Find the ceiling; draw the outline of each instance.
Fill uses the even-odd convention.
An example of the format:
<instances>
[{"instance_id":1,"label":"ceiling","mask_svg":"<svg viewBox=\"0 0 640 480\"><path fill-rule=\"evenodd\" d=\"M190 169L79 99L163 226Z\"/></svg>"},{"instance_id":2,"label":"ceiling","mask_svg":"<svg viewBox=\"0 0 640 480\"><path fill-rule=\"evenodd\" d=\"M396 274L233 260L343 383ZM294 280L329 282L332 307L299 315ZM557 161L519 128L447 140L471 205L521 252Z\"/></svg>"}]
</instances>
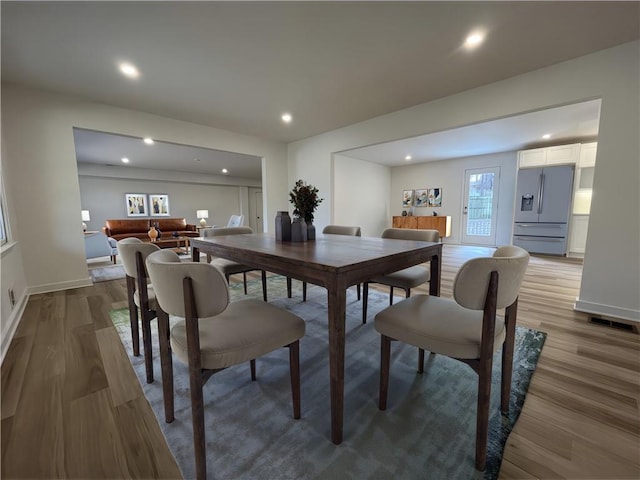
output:
<instances>
[{"instance_id":1,"label":"ceiling","mask_svg":"<svg viewBox=\"0 0 640 480\"><path fill-rule=\"evenodd\" d=\"M640 2L166 2L19 2L1 1L2 80L73 95L100 102L277 141L290 142L500 80L640 38ZM409 148L417 161L463 155L535 142L538 138L517 136L518 131L538 132L533 126L551 122L540 113L528 117L533 122L528 129L505 120L484 124L474 136L472 128L457 131L452 142L444 133L413 139L411 145L394 142L378 151L362 149L348 154L381 162L397 162ZM486 41L472 53L461 47L466 35L476 28L486 32ZM141 72L136 80L125 78L116 68L121 61L133 62ZM293 122L285 125L279 118L285 111L293 114ZM593 126L593 116L577 123ZM105 153L104 164L119 157ZM567 116L576 119L576 111Z\"/></svg>"}]
</instances>

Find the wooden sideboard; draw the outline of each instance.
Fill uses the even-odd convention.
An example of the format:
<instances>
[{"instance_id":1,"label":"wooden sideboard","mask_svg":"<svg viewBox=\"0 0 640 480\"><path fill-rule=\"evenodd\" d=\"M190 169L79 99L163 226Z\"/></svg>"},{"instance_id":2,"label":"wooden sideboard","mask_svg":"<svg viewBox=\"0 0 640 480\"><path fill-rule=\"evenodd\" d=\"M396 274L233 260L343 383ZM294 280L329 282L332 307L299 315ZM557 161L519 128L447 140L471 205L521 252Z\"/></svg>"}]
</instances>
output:
<instances>
[{"instance_id":1,"label":"wooden sideboard","mask_svg":"<svg viewBox=\"0 0 640 480\"><path fill-rule=\"evenodd\" d=\"M441 238L448 237L451 235L451 216L393 216L392 226L395 228L422 229L434 229L439 231Z\"/></svg>"}]
</instances>

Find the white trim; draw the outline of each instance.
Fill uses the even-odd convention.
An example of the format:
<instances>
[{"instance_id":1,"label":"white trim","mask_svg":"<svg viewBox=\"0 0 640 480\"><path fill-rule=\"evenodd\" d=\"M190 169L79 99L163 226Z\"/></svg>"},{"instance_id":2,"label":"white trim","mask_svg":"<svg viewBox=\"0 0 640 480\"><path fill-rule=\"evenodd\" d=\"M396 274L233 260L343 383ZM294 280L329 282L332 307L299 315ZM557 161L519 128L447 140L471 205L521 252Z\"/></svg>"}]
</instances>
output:
<instances>
[{"instance_id":1,"label":"white trim","mask_svg":"<svg viewBox=\"0 0 640 480\"><path fill-rule=\"evenodd\" d=\"M3 331L0 347L0 363L3 362L11 342L14 336L20 320L28 302L29 296L28 294L23 294L14 307L8 319L8 327L5 333Z\"/></svg>"},{"instance_id":2,"label":"white trim","mask_svg":"<svg viewBox=\"0 0 640 480\"><path fill-rule=\"evenodd\" d=\"M18 242L11 240L10 240L6 242L0 247L0 256L3 256L11 250Z\"/></svg>"},{"instance_id":3,"label":"white trim","mask_svg":"<svg viewBox=\"0 0 640 480\"><path fill-rule=\"evenodd\" d=\"M594 303L577 299L574 305L574 309L580 311L595 315L603 315L610 317L636 322L640 322L640 310L634 310L602 304Z\"/></svg>"},{"instance_id":4,"label":"white trim","mask_svg":"<svg viewBox=\"0 0 640 480\"><path fill-rule=\"evenodd\" d=\"M57 283L45 284L37 286L30 287L27 289L29 294L44 293L65 290L74 288L89 287L95 285L90 277L87 277L83 279L64 282Z\"/></svg>"}]
</instances>

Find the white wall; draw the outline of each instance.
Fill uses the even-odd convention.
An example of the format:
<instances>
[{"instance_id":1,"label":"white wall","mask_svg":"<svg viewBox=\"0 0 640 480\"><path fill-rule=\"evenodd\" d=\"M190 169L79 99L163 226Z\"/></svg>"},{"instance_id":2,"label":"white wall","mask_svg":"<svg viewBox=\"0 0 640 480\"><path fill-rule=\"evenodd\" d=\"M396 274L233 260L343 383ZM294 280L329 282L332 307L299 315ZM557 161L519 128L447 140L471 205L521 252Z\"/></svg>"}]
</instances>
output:
<instances>
[{"instance_id":1,"label":"white wall","mask_svg":"<svg viewBox=\"0 0 640 480\"><path fill-rule=\"evenodd\" d=\"M390 216L390 168L381 165L335 154L334 158L333 191L333 214L331 224L361 226L362 236L379 236L389 225L378 212L386 212ZM320 231L327 224L315 222ZM329 195L321 194L325 199ZM371 215L371 211L376 213Z\"/></svg>"},{"instance_id":2,"label":"white wall","mask_svg":"<svg viewBox=\"0 0 640 480\"><path fill-rule=\"evenodd\" d=\"M54 94L10 84L2 84L2 112L3 172L8 202L15 211L11 224L21 260L10 262L3 257L3 281L10 283L24 276L26 293L49 291L90 284L85 257L82 229L78 227L81 202L73 135L74 127L141 137L148 136L163 141L255 155L262 158L265 228L269 228L277 210L288 205L287 197L288 187L285 145L226 131L92 102L73 97ZM5 310L1 321L5 322Z\"/></svg>"},{"instance_id":3,"label":"white wall","mask_svg":"<svg viewBox=\"0 0 640 480\"><path fill-rule=\"evenodd\" d=\"M640 217L639 212L640 145L638 141L640 90L640 43L636 41L444 98L293 143L287 146L290 180L304 172L304 180L316 185L325 196L331 195L331 159L334 152L453 128L531 111L598 98L602 100L596 169L593 190L593 199L580 295L576 305L581 310L640 322ZM329 223L333 206L324 202L318 209L317 223ZM379 217L388 216L386 212L378 212Z\"/></svg>"},{"instance_id":4,"label":"white wall","mask_svg":"<svg viewBox=\"0 0 640 480\"><path fill-rule=\"evenodd\" d=\"M500 176L498 186L498 209L496 239L498 245L512 244L511 237L517 166L517 152L502 153L469 157L391 168L391 215L402 215L401 199L403 190L440 187L442 191L442 206L434 208L428 207L416 207L414 215L432 215L434 210L440 215L452 217L451 236L444 239L444 243L461 243L462 214L464 195L465 170L477 168L500 167ZM390 227L391 218L389 217L388 222Z\"/></svg>"}]
</instances>

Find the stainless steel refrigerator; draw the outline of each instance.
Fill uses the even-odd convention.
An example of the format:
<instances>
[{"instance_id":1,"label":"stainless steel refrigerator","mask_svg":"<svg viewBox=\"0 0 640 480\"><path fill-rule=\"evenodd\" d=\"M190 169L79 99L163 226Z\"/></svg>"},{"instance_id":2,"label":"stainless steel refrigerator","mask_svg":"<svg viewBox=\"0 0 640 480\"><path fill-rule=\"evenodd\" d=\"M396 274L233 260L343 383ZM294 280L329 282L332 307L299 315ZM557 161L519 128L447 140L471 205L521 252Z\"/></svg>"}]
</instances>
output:
<instances>
[{"instance_id":1,"label":"stainless steel refrigerator","mask_svg":"<svg viewBox=\"0 0 640 480\"><path fill-rule=\"evenodd\" d=\"M530 252L555 255L564 255L567 251L567 239L574 173L574 167L567 165L557 166L519 169L517 177L516 204L514 218L514 229L513 244L522 247Z\"/></svg>"}]
</instances>

